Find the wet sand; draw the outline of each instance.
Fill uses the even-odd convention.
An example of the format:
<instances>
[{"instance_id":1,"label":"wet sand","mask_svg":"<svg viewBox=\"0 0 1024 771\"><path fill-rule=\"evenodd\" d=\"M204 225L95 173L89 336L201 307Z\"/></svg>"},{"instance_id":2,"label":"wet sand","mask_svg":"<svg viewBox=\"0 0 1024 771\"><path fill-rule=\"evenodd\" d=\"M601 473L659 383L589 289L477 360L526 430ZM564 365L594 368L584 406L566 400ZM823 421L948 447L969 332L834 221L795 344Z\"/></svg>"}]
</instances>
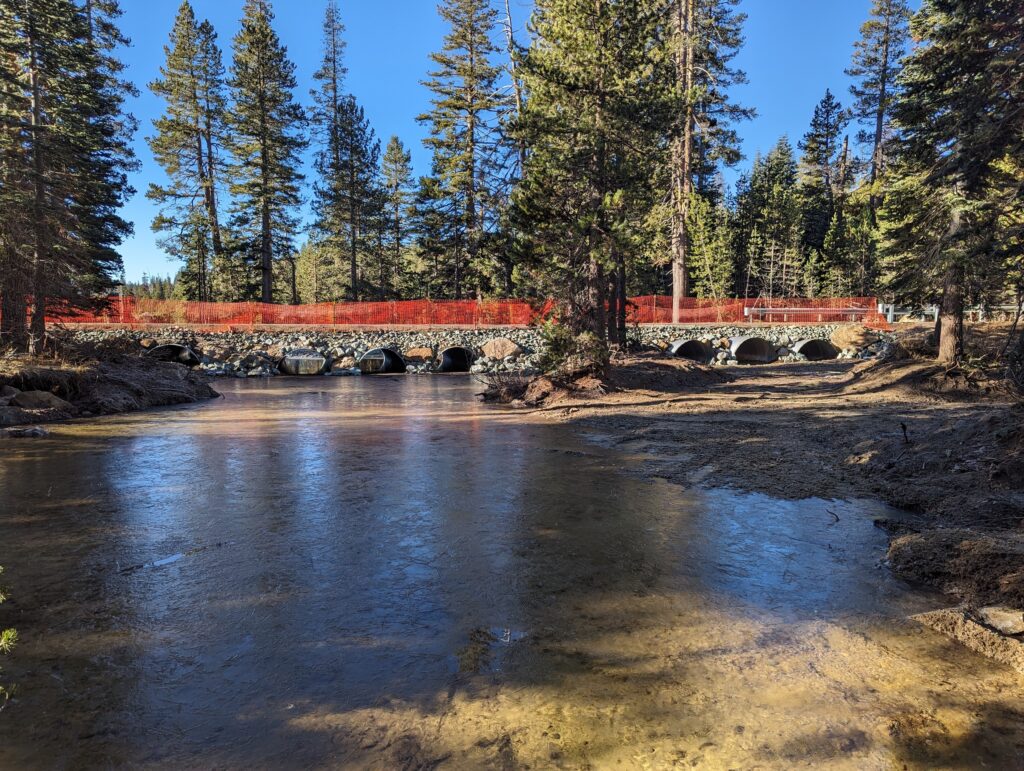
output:
<instances>
[{"instance_id":1,"label":"wet sand","mask_svg":"<svg viewBox=\"0 0 1024 771\"><path fill-rule=\"evenodd\" d=\"M1024 768L1024 678L905 618L944 603L899 583L883 565L887 540L872 519L899 515L873 501L779 501L760 494L681 487L633 473L637 460L554 425L529 421L477 403L479 385L464 377L233 381L216 403L60 425L49 438L0 444L0 555L12 600L0 610L0 626L16 625L21 643L3 667L20 692L0 715L0 767L351 768L674 768Z\"/></svg>"}]
</instances>

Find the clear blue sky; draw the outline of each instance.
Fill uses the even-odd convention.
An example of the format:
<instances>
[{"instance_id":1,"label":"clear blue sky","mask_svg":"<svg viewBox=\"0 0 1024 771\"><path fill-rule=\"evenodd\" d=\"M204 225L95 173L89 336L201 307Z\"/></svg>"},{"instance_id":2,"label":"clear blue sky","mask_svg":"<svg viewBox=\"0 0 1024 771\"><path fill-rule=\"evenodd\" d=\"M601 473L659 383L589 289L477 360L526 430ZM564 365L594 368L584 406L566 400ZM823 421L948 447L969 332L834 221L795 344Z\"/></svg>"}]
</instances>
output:
<instances>
[{"instance_id":1,"label":"clear blue sky","mask_svg":"<svg viewBox=\"0 0 1024 771\"><path fill-rule=\"evenodd\" d=\"M846 103L849 83L844 73L862 22L866 17L872 0L743 0L743 8L749 17L746 28L747 43L738 60L751 81L734 92L741 103L758 109L758 118L740 127L748 162L758 152L767 152L783 133L795 141L805 132L815 104L829 87ZM347 28L349 89L359 98L383 143L394 133L412 150L416 174L429 172L429 157L420 143L425 131L414 119L429 107L429 94L420 84L429 67L428 54L438 48L445 30L432 0L340 0L341 11ZM136 235L122 246L128 280L137 280L143 274L173 274L179 267L159 250L149 226L156 209L143 196L149 180L162 179L162 170L153 162L144 138L152 133L152 120L160 114L163 105L145 88L158 74L167 40L180 0L122 0L124 30L134 43L124 55L130 77L140 89L140 96L129 104L140 125L135 144L142 167L131 179L138 192L126 207L125 216L135 224ZM276 0L276 28L297 67L300 102L308 105L312 76L318 64L324 0ZM191 0L199 18L208 18L216 28L229 65L231 40L237 30L243 0ZM522 39L531 0L512 0L513 12Z\"/></svg>"}]
</instances>

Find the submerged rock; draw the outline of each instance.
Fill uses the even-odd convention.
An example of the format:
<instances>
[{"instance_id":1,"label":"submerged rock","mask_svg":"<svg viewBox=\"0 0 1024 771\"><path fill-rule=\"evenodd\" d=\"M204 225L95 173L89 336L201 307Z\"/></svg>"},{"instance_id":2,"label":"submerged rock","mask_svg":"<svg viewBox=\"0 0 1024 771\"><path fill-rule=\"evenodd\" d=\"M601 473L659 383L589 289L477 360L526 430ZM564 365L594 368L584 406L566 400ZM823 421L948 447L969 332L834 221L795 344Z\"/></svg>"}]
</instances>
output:
<instances>
[{"instance_id":1,"label":"submerged rock","mask_svg":"<svg viewBox=\"0 0 1024 771\"><path fill-rule=\"evenodd\" d=\"M26 392L21 392L14 396L11 402L13 406L25 409L57 409L70 411L74 409L71 403L47 391L28 391Z\"/></svg>"}]
</instances>

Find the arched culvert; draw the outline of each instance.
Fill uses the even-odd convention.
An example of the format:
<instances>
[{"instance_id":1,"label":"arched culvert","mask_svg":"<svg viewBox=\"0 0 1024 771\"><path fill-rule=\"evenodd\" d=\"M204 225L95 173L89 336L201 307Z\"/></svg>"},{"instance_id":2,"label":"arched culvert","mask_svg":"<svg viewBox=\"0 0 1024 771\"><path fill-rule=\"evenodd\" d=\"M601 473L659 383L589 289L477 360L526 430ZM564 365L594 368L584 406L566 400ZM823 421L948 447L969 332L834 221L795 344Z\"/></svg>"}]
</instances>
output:
<instances>
[{"instance_id":1,"label":"arched culvert","mask_svg":"<svg viewBox=\"0 0 1024 771\"><path fill-rule=\"evenodd\" d=\"M406 370L406 364L403 358L396 350L386 348L372 350L363 355L358 362L359 368L363 375L386 374L404 374Z\"/></svg>"},{"instance_id":2,"label":"arched culvert","mask_svg":"<svg viewBox=\"0 0 1024 771\"><path fill-rule=\"evenodd\" d=\"M279 365L279 370L286 375L299 376L313 376L322 374L327 368L328 362L325 356L312 349L296 349L286 353Z\"/></svg>"},{"instance_id":3,"label":"arched culvert","mask_svg":"<svg viewBox=\"0 0 1024 771\"><path fill-rule=\"evenodd\" d=\"M669 349L673 356L684 358L694 361L705 363L711 360L713 353L711 346L709 344L699 340L679 340L671 345Z\"/></svg>"},{"instance_id":4,"label":"arched culvert","mask_svg":"<svg viewBox=\"0 0 1024 771\"><path fill-rule=\"evenodd\" d=\"M145 355L150 358L160 361L177 363L185 365L189 367L197 367L201 362L200 357L188 346L177 344L165 344L149 349Z\"/></svg>"},{"instance_id":5,"label":"arched culvert","mask_svg":"<svg viewBox=\"0 0 1024 771\"><path fill-rule=\"evenodd\" d=\"M438 371L444 373L468 373L470 370L476 358L475 354L468 348L456 346L446 349L441 353L439 362Z\"/></svg>"},{"instance_id":6,"label":"arched culvert","mask_svg":"<svg viewBox=\"0 0 1024 771\"><path fill-rule=\"evenodd\" d=\"M771 363L777 360L776 347L764 338L750 336L732 339L731 351L733 358L743 364L762 364Z\"/></svg>"},{"instance_id":7,"label":"arched culvert","mask_svg":"<svg viewBox=\"0 0 1024 771\"><path fill-rule=\"evenodd\" d=\"M793 347L793 351L806 357L810 361L819 361L832 360L838 357L839 351L830 341L822 339L810 339L797 342Z\"/></svg>"}]
</instances>

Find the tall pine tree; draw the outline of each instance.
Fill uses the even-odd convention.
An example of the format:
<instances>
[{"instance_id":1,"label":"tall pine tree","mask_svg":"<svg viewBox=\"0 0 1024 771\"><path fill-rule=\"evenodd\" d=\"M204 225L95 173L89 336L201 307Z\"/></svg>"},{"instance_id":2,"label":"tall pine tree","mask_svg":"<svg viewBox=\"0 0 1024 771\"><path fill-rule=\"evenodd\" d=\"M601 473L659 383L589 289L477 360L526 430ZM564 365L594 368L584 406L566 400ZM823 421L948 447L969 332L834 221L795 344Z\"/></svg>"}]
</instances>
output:
<instances>
[{"instance_id":1,"label":"tall pine tree","mask_svg":"<svg viewBox=\"0 0 1024 771\"><path fill-rule=\"evenodd\" d=\"M850 90L854 98L853 116L868 128L858 133L858 141L871 147L869 183L871 189L869 201L870 218L873 225L877 222L877 211L880 201L876 187L886 167L888 141L891 137L891 120L892 104L897 96L898 78L901 66L900 61L904 55L909 41L909 21L911 13L907 0L873 0L870 18L861 26L861 39L856 42L851 66L846 73L856 80Z\"/></svg>"},{"instance_id":2,"label":"tall pine tree","mask_svg":"<svg viewBox=\"0 0 1024 771\"><path fill-rule=\"evenodd\" d=\"M381 179L385 200L385 250L390 267L392 286L394 290L400 293L405 287L406 277L405 252L410 233L410 226L408 222L408 212L412 195L412 178L411 155L397 136L393 136L389 141L381 162Z\"/></svg>"},{"instance_id":3,"label":"tall pine tree","mask_svg":"<svg viewBox=\"0 0 1024 771\"><path fill-rule=\"evenodd\" d=\"M256 296L266 303L274 302L274 260L290 257L293 252L293 240L299 222L296 210L300 202L301 152L305 146L305 117L303 109L294 101L295 68L272 26L273 14L268 0L246 0L240 30L234 39L232 64L229 83L232 99L229 148L232 155L230 191L234 199L232 225L235 249L259 275L259 291L248 287L240 287L239 299Z\"/></svg>"},{"instance_id":4,"label":"tall pine tree","mask_svg":"<svg viewBox=\"0 0 1024 771\"><path fill-rule=\"evenodd\" d=\"M319 85L312 93L314 101L312 120L317 148L315 163L317 178L314 184L314 227L318 242L335 257L319 281L322 296L334 299L360 300L366 292L360 258L373 248L373 221L380 204L377 180L379 156L379 141L354 96L345 92L344 29L335 2L330 2L327 7L323 28L323 60L314 77Z\"/></svg>"},{"instance_id":5,"label":"tall pine tree","mask_svg":"<svg viewBox=\"0 0 1024 771\"><path fill-rule=\"evenodd\" d=\"M430 128L425 144L433 153L432 166L440 187L460 217L457 227L464 231L466 268L453 290L457 299L467 290L487 291L492 288L484 277L495 272L493 265L485 265L486 236L498 222L494 191L499 181L496 171L502 137L498 129L500 113L508 106L509 98L502 90L500 81L502 69L494 60L498 50L494 37L497 25L497 12L488 0L443 0L437 9L449 27L441 51L430 55L435 67L425 85L433 92L431 110L418 118Z\"/></svg>"},{"instance_id":6,"label":"tall pine tree","mask_svg":"<svg viewBox=\"0 0 1024 771\"><path fill-rule=\"evenodd\" d=\"M220 221L218 181L222 170L221 147L226 117L224 98L223 68L214 30L208 22L197 23L192 6L185 0L180 7L169 44L165 49L166 62L161 69L161 78L150 84L150 89L168 103L164 115L154 121L155 135L147 139L155 159L164 169L170 183L166 185L151 183L146 196L162 207L153 224L154 231L163 234L160 244L172 256L184 262L180 280L180 292L188 300L209 301L215 298L210 268L223 269L225 256Z\"/></svg>"},{"instance_id":7,"label":"tall pine tree","mask_svg":"<svg viewBox=\"0 0 1024 771\"><path fill-rule=\"evenodd\" d=\"M1019 0L926 0L911 22L912 33L921 43L905 61L894 116L899 130L898 163L890 182L882 218L891 290L907 298L934 296L941 301L939 359L954 362L964 355L964 308L967 301L981 301L1006 287L1006 248L1016 249L1020 239L1007 230L1008 223L1021 218L1024 189L1018 163L1024 152L1024 28Z\"/></svg>"}]
</instances>

